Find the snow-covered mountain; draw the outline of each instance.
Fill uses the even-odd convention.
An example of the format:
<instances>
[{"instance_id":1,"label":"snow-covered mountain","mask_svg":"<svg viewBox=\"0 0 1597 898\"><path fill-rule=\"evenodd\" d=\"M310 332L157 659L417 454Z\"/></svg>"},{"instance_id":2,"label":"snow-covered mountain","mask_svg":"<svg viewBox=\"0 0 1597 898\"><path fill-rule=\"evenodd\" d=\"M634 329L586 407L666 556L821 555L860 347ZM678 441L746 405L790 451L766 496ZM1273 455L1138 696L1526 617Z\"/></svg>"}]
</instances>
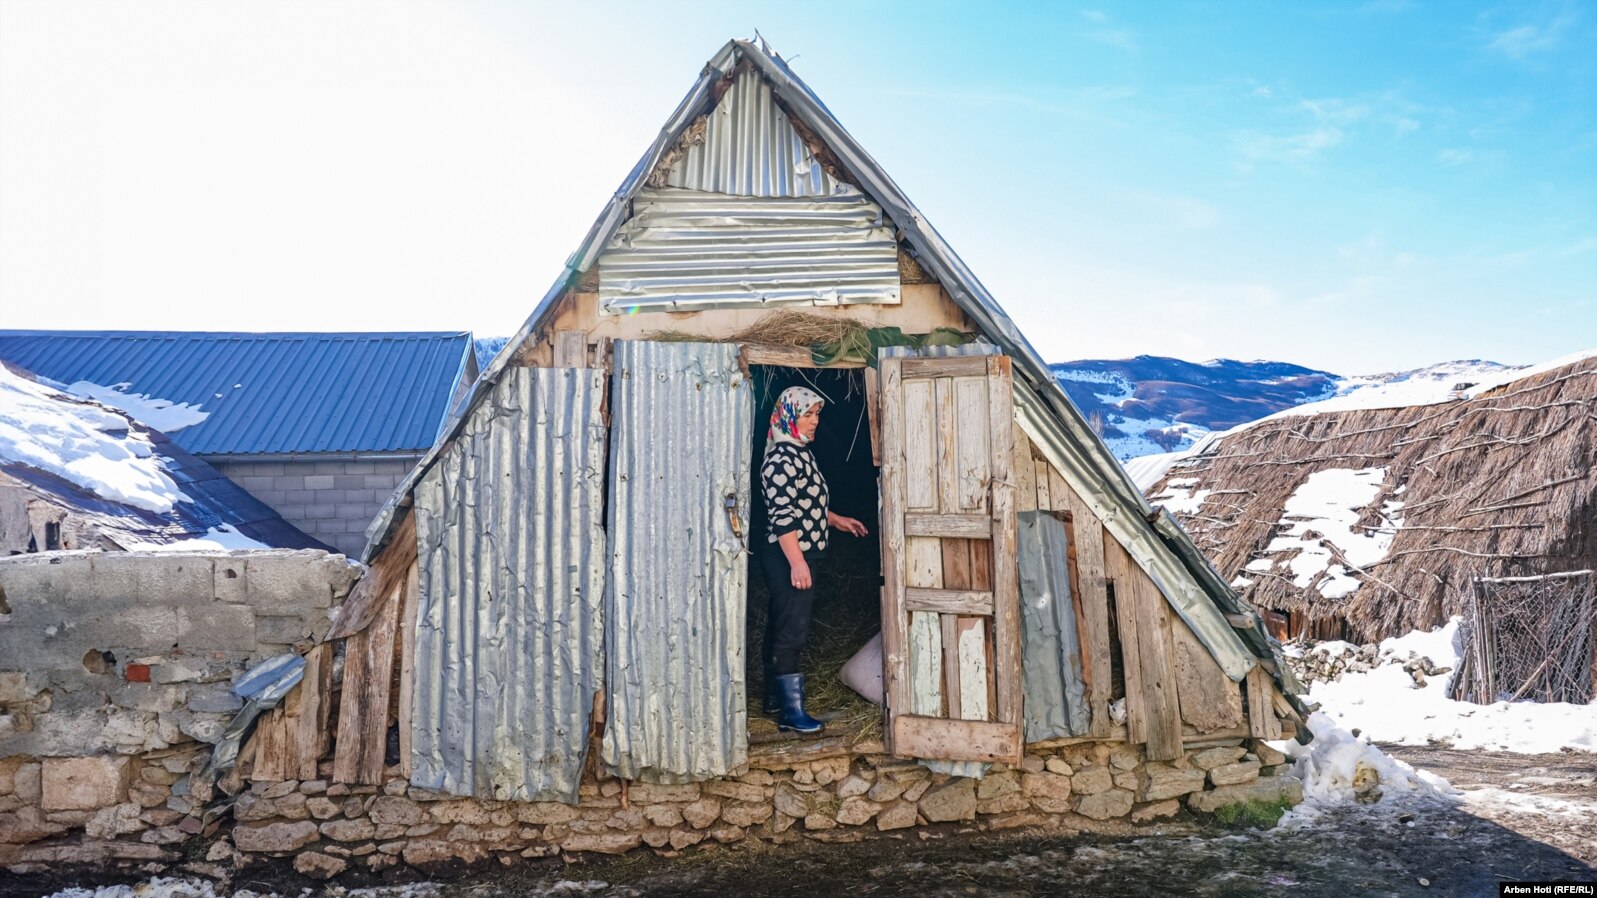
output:
<instances>
[{"instance_id":1,"label":"snow-covered mountain","mask_svg":"<svg viewBox=\"0 0 1597 898\"><path fill-rule=\"evenodd\" d=\"M1183 449L1213 430L1224 430L1289 407L1334 396L1342 379L1334 374L1281 362L1220 359L1199 363L1158 356L1139 356L1131 359L1070 361L1050 366L1069 396L1102 433L1113 452L1120 460Z\"/></svg>"},{"instance_id":2,"label":"snow-covered mountain","mask_svg":"<svg viewBox=\"0 0 1597 898\"><path fill-rule=\"evenodd\" d=\"M1450 392L1497 379L1516 368L1485 360L1452 361L1413 370L1347 377L1281 362L1221 360L1196 363L1166 357L1140 356L1131 359L1074 361L1050 365L1062 386L1090 421L1101 422L1100 430L1111 450L1121 460L1186 449L1212 431L1222 431L1290 409L1313 403L1317 409L1399 406L1444 400Z\"/></svg>"}]
</instances>

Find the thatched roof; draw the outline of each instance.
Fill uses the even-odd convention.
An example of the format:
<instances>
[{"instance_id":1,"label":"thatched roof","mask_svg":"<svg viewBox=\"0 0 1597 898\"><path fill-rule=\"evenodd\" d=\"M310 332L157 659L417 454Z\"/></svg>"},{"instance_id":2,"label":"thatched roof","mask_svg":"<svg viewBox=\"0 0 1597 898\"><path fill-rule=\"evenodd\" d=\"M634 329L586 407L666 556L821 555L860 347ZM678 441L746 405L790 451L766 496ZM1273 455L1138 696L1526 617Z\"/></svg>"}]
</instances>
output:
<instances>
[{"instance_id":1,"label":"thatched roof","mask_svg":"<svg viewBox=\"0 0 1597 898\"><path fill-rule=\"evenodd\" d=\"M1203 451L1177 463L1147 492L1154 504L1166 504L1222 573L1257 607L1303 614L1310 620L1343 618L1359 639L1379 638L1439 624L1469 601L1472 576L1526 576L1597 568L1597 358L1588 358L1460 400L1401 408L1356 410L1268 419L1207 444ZM1305 507L1335 508L1335 484L1354 485L1341 505L1342 527L1302 513Z\"/></svg>"}]
</instances>

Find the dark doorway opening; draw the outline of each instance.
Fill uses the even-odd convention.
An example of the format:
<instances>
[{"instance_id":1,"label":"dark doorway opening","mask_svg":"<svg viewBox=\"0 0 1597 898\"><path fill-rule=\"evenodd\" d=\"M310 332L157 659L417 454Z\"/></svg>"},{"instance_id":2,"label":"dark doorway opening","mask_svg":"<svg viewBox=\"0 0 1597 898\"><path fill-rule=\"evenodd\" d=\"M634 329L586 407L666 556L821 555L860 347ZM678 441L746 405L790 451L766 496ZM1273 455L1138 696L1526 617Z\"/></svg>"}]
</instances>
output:
<instances>
[{"instance_id":1,"label":"dark doorway opening","mask_svg":"<svg viewBox=\"0 0 1597 898\"><path fill-rule=\"evenodd\" d=\"M826 556L811 565L816 585L809 640L803 663L810 712L827 721L823 737L846 736L853 742L880 735L882 710L843 684L839 676L842 666L880 630L880 565L877 468L873 462L862 369L812 369L752 365L756 415L752 437L750 554L746 648L750 745L799 738L791 734L778 734L775 723L762 715L763 678L762 659L768 595L757 553L767 540L767 522L759 473L766 445L770 414L777 397L790 386L805 386L825 398L821 422L811 449L829 486L831 511L861 520L871 532L863 538L832 531Z\"/></svg>"}]
</instances>

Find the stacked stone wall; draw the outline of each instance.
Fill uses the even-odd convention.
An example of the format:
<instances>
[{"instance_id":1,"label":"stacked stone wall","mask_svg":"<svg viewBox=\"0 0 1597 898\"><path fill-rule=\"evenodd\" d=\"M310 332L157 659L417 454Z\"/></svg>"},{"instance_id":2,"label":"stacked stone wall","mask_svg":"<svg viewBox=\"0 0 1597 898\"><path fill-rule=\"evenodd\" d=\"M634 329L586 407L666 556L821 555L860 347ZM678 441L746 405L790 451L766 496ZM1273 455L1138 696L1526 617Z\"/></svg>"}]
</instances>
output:
<instances>
[{"instance_id":1,"label":"stacked stone wall","mask_svg":"<svg viewBox=\"0 0 1597 898\"><path fill-rule=\"evenodd\" d=\"M935 773L917 763L876 755L845 755L793 763L757 760L735 777L684 785L653 785L608 779L584 782L578 805L485 801L416 789L397 779L380 788L315 781L258 782L243 788L233 801L230 828L198 808L174 774L179 754L127 769L128 792L96 795L94 800L118 803L68 814L42 808L24 815L57 838L0 851L0 859L21 871L101 852L104 858L143 862L174 859L174 848L187 838L198 838L213 873L279 860L316 879L353 871L380 873L405 865L427 873L445 865L500 863L589 852L612 854L648 849L666 856L744 840L854 842L917 827L951 827L987 831L1026 827L1058 832L1129 831L1134 826L1250 800L1297 803L1303 794L1279 753L1262 744L1237 742L1198 749L1171 763L1148 762L1137 747L1106 742L1030 750L1019 768L996 765L979 780ZM27 784L18 801L39 796L28 772L15 781ZM73 826L85 827L74 841L60 836Z\"/></svg>"},{"instance_id":2,"label":"stacked stone wall","mask_svg":"<svg viewBox=\"0 0 1597 898\"><path fill-rule=\"evenodd\" d=\"M58 552L0 558L0 867L105 861L149 862L169 854L167 847L216 830L225 817L190 793L191 778L243 703L230 689L239 674L266 658L307 648L326 634L332 616L361 569L327 552L269 550L226 554Z\"/></svg>"}]
</instances>

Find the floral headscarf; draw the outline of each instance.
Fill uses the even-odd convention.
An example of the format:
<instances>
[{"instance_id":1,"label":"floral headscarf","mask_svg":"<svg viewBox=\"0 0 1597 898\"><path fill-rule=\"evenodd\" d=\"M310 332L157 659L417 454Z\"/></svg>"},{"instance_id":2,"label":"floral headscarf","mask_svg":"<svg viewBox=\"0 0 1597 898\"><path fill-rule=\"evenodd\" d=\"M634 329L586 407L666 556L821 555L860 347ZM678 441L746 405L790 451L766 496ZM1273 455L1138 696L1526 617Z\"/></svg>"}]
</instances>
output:
<instances>
[{"instance_id":1,"label":"floral headscarf","mask_svg":"<svg viewBox=\"0 0 1597 898\"><path fill-rule=\"evenodd\" d=\"M798 431L798 419L812 408L825 402L820 395L804 387L795 386L787 389L779 396L771 414L767 445L767 451L779 443L787 443L799 446L805 446L808 442Z\"/></svg>"}]
</instances>

